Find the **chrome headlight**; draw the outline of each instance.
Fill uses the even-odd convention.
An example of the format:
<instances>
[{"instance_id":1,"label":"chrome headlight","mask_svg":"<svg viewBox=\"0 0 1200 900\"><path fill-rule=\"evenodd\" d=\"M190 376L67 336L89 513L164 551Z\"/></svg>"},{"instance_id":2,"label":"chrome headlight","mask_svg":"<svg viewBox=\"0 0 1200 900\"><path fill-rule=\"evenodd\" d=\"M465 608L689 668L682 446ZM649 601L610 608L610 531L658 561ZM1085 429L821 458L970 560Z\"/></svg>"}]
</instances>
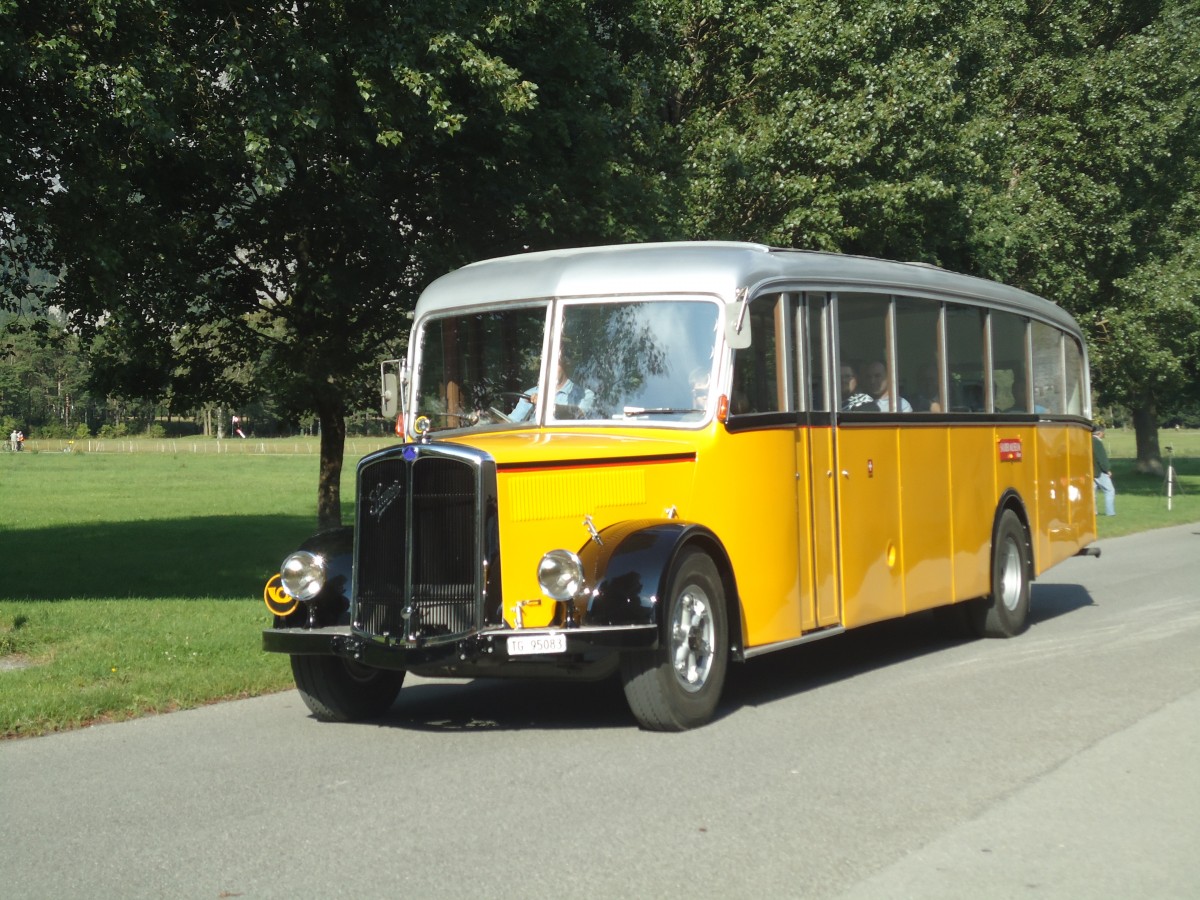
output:
<instances>
[{"instance_id":1,"label":"chrome headlight","mask_svg":"<svg viewBox=\"0 0 1200 900\"><path fill-rule=\"evenodd\" d=\"M537 576L542 591L549 597L558 601L571 600L583 587L583 566L579 557L573 552L563 549L556 549L546 553L539 563Z\"/></svg>"},{"instance_id":2,"label":"chrome headlight","mask_svg":"<svg viewBox=\"0 0 1200 900\"><path fill-rule=\"evenodd\" d=\"M280 573L283 590L290 596L298 600L305 601L314 598L323 589L326 579L325 559L321 556L307 551L298 551L289 555L281 566Z\"/></svg>"}]
</instances>

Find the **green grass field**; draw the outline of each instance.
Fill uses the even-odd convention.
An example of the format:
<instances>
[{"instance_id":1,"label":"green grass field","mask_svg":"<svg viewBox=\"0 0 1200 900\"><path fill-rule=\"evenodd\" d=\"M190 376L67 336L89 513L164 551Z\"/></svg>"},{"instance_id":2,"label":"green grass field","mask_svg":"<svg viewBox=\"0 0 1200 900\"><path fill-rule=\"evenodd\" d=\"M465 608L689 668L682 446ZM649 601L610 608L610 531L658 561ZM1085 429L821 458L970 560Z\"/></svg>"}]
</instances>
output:
<instances>
[{"instance_id":1,"label":"green grass field","mask_svg":"<svg viewBox=\"0 0 1200 900\"><path fill-rule=\"evenodd\" d=\"M1112 464L1116 491L1116 516L1112 518L1098 517L1099 538L1112 537L1200 519L1200 431L1161 431L1160 446L1166 460L1167 446L1173 447L1177 487L1171 503L1172 509L1168 510L1164 476L1139 474L1134 469L1136 446L1132 431L1109 430L1105 442Z\"/></svg>"},{"instance_id":2,"label":"green grass field","mask_svg":"<svg viewBox=\"0 0 1200 900\"><path fill-rule=\"evenodd\" d=\"M286 658L260 651L260 630L270 622L259 592L284 555L314 529L317 455L288 445L279 453L136 452L0 453L0 737L28 736L289 688L292 682ZM1114 462L1118 516L1099 519L1100 539L1200 519L1200 432L1163 432L1161 444L1174 446L1180 493L1167 511L1163 477L1133 473L1133 434L1111 431L1106 442ZM353 518L353 458L348 458L343 481L343 516Z\"/></svg>"},{"instance_id":3,"label":"green grass field","mask_svg":"<svg viewBox=\"0 0 1200 900\"><path fill-rule=\"evenodd\" d=\"M0 557L4 560L0 594L0 736L30 735L282 689L292 684L286 658L261 653L259 632L269 619L259 591L284 555L315 528L316 455L203 455L149 453L25 453L0 455ZM344 515L353 515L353 459L344 479Z\"/></svg>"}]
</instances>

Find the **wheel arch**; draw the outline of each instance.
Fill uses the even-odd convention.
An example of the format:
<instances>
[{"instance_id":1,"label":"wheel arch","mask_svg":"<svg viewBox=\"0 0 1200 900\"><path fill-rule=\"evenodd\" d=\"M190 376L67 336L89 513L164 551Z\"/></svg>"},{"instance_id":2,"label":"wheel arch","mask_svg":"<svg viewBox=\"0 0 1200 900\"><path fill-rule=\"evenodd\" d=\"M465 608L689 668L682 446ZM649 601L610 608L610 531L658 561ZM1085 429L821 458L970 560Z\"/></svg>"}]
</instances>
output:
<instances>
[{"instance_id":1,"label":"wheel arch","mask_svg":"<svg viewBox=\"0 0 1200 900\"><path fill-rule=\"evenodd\" d=\"M316 533L304 541L296 548L323 556L326 563L326 583L319 594L311 601L299 604L292 613L285 617L275 616L274 628L304 627L310 628L349 623L349 614L353 573L354 528L348 525Z\"/></svg>"},{"instance_id":2,"label":"wheel arch","mask_svg":"<svg viewBox=\"0 0 1200 900\"><path fill-rule=\"evenodd\" d=\"M1027 508L1023 498L1017 490L1010 488L1003 493L997 505L994 515L992 531L992 545L996 543L1001 518L1006 510L1011 510L1018 518L1024 530L1026 546L1026 557L1028 568L1026 575L1030 583L1034 580L1037 569L1035 556L1036 548L1036 543L1033 538L1033 531Z\"/></svg>"},{"instance_id":3,"label":"wheel arch","mask_svg":"<svg viewBox=\"0 0 1200 900\"><path fill-rule=\"evenodd\" d=\"M665 595L670 577L683 553L689 549L699 549L713 561L721 579L729 628L731 653L736 659L742 659L744 626L734 569L724 545L716 534L703 525L675 520L641 520L611 526L600 533L600 542L590 540L579 553L590 583L594 585L585 614L588 624L603 625L654 624L663 627L664 605L660 601Z\"/></svg>"}]
</instances>

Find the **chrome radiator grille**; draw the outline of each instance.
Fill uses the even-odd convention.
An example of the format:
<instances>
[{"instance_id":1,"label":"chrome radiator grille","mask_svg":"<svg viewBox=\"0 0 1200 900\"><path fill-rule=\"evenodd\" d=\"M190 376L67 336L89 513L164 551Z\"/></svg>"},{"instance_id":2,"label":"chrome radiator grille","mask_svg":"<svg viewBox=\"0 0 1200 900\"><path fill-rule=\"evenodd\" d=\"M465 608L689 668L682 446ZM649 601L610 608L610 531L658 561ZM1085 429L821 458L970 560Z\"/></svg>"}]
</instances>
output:
<instances>
[{"instance_id":1,"label":"chrome radiator grille","mask_svg":"<svg viewBox=\"0 0 1200 900\"><path fill-rule=\"evenodd\" d=\"M412 641L452 639L479 627L480 574L478 468L469 460L410 448L405 452L364 462L359 472L356 542L354 625L368 634Z\"/></svg>"}]
</instances>

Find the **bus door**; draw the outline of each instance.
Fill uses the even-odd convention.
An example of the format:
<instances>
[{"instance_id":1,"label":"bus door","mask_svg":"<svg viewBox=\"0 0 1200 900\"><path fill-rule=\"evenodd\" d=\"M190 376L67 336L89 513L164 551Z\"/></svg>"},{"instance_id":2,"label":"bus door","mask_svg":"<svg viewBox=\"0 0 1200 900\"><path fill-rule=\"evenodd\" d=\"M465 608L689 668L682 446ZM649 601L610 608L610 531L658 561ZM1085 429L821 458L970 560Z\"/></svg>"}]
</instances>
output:
<instances>
[{"instance_id":1,"label":"bus door","mask_svg":"<svg viewBox=\"0 0 1200 900\"><path fill-rule=\"evenodd\" d=\"M838 624L841 620L839 593L837 538L837 486L833 420L833 388L828 379L830 352L828 321L828 301L824 292L808 292L797 310L797 368L799 391L800 426L797 431L796 455L801 571L804 581L801 620L802 630L807 631ZM812 565L802 565L807 558Z\"/></svg>"},{"instance_id":2,"label":"bus door","mask_svg":"<svg viewBox=\"0 0 1200 900\"><path fill-rule=\"evenodd\" d=\"M899 429L893 403L905 412L912 408L887 381L894 383L895 367L891 297L884 294L838 293L833 301L839 382L838 402L833 439L840 589L843 625L850 627L901 615L904 609L903 554L901 531ZM880 400L872 395L883 390Z\"/></svg>"}]
</instances>

